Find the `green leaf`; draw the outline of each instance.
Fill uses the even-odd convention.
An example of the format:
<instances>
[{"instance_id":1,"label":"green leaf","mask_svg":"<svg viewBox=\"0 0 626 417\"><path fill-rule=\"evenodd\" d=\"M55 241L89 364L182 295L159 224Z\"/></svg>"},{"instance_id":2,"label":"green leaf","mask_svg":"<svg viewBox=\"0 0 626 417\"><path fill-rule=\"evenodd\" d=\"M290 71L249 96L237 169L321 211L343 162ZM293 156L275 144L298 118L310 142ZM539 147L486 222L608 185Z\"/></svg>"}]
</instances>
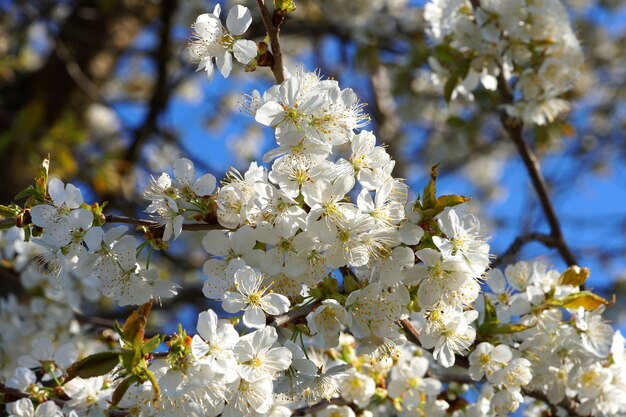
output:
<instances>
[{"instance_id":1,"label":"green leaf","mask_svg":"<svg viewBox=\"0 0 626 417\"><path fill-rule=\"evenodd\" d=\"M439 166L439 163L431 167L430 175L430 179L428 185L424 188L423 192L423 196L421 202L424 210L433 209L436 207L437 200L436 197L436 181L438 174L437 170Z\"/></svg>"},{"instance_id":2,"label":"green leaf","mask_svg":"<svg viewBox=\"0 0 626 417\"><path fill-rule=\"evenodd\" d=\"M436 215L440 213L447 207L452 207L461 204L465 203L472 200L468 197L457 195L444 195L438 197L436 201L435 214Z\"/></svg>"},{"instance_id":3,"label":"green leaf","mask_svg":"<svg viewBox=\"0 0 626 417\"><path fill-rule=\"evenodd\" d=\"M24 189L17 194L14 198L14 200L20 200L29 197L33 197L38 201L42 202L44 201L44 197L42 193L34 188L31 184L25 189Z\"/></svg>"},{"instance_id":4,"label":"green leaf","mask_svg":"<svg viewBox=\"0 0 626 417\"><path fill-rule=\"evenodd\" d=\"M151 339L144 343L141 350L143 355L145 355L155 350L161 344L162 340L160 336L161 335L158 335L151 338Z\"/></svg>"},{"instance_id":5,"label":"green leaf","mask_svg":"<svg viewBox=\"0 0 626 417\"><path fill-rule=\"evenodd\" d=\"M104 375L114 369L120 362L119 352L109 351L94 354L86 357L72 364L67 370L67 377L65 382L69 381L76 377L87 378Z\"/></svg>"},{"instance_id":6,"label":"green leaf","mask_svg":"<svg viewBox=\"0 0 626 417\"><path fill-rule=\"evenodd\" d=\"M122 353L119 355L121 363L125 370L129 373L133 373L135 368L138 366L142 357L141 355L141 350L131 349L124 349Z\"/></svg>"},{"instance_id":7,"label":"green leaf","mask_svg":"<svg viewBox=\"0 0 626 417\"><path fill-rule=\"evenodd\" d=\"M120 337L131 346L139 348L142 346L145 332L145 327L147 323L148 316L151 310L152 304L153 303L149 302L137 308L129 317L121 330Z\"/></svg>"},{"instance_id":8,"label":"green leaf","mask_svg":"<svg viewBox=\"0 0 626 417\"><path fill-rule=\"evenodd\" d=\"M479 326L478 331L483 337L498 334L508 334L520 332L534 327L520 324L499 324L496 322L486 322Z\"/></svg>"},{"instance_id":9,"label":"green leaf","mask_svg":"<svg viewBox=\"0 0 626 417\"><path fill-rule=\"evenodd\" d=\"M296 5L294 1L292 0L274 0L274 8L285 13L290 13L295 11L296 9Z\"/></svg>"},{"instance_id":10,"label":"green leaf","mask_svg":"<svg viewBox=\"0 0 626 417\"><path fill-rule=\"evenodd\" d=\"M443 97L446 102L446 103L450 103L452 96L453 93L460 80L459 77L454 74L451 74L446 81L444 85L443 92Z\"/></svg>"},{"instance_id":11,"label":"green leaf","mask_svg":"<svg viewBox=\"0 0 626 417\"><path fill-rule=\"evenodd\" d=\"M352 275L353 274L346 274L348 275L344 276L343 281L344 293L346 296L352 292L360 288L361 288L361 286Z\"/></svg>"},{"instance_id":12,"label":"green leaf","mask_svg":"<svg viewBox=\"0 0 626 417\"><path fill-rule=\"evenodd\" d=\"M559 278L559 285L570 285L578 287L584 284L589 276L590 272L588 268L581 268L575 265L571 266L564 271Z\"/></svg>"},{"instance_id":13,"label":"green leaf","mask_svg":"<svg viewBox=\"0 0 626 417\"><path fill-rule=\"evenodd\" d=\"M559 306L570 309L576 309L582 306L586 311L591 311L603 305L608 305L612 303L606 300L599 296L589 291L581 291L576 293L571 294L561 300L557 300Z\"/></svg>"},{"instance_id":14,"label":"green leaf","mask_svg":"<svg viewBox=\"0 0 626 417\"><path fill-rule=\"evenodd\" d=\"M483 293L485 304L485 316L483 324L484 323L498 323L497 313L495 308L490 299L484 294Z\"/></svg>"},{"instance_id":15,"label":"green leaf","mask_svg":"<svg viewBox=\"0 0 626 417\"><path fill-rule=\"evenodd\" d=\"M121 382L117 387L113 393L111 398L110 405L115 407L121 401L124 395L131 385L138 382L138 378L134 375L130 375Z\"/></svg>"},{"instance_id":16,"label":"green leaf","mask_svg":"<svg viewBox=\"0 0 626 417\"><path fill-rule=\"evenodd\" d=\"M433 54L434 56L441 65L449 69L452 66L457 67L462 65L467 59L464 54L460 51L454 48L448 44L440 44L435 47Z\"/></svg>"},{"instance_id":17,"label":"green leaf","mask_svg":"<svg viewBox=\"0 0 626 417\"><path fill-rule=\"evenodd\" d=\"M13 204L12 204L8 206L2 205L0 205L0 216L3 217L13 218L17 216L21 211L20 207Z\"/></svg>"}]
</instances>

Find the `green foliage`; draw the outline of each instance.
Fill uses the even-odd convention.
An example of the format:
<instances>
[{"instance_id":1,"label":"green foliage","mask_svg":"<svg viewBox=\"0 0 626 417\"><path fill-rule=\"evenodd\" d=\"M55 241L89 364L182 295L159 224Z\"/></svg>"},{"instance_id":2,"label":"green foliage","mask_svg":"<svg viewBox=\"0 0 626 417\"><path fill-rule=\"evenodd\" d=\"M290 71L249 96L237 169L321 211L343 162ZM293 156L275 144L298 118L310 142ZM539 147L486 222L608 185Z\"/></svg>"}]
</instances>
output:
<instances>
[{"instance_id":1,"label":"green foliage","mask_svg":"<svg viewBox=\"0 0 626 417\"><path fill-rule=\"evenodd\" d=\"M64 382L68 382L76 377L87 378L104 375L110 372L119 364L120 360L119 352L113 351L104 351L88 356L72 364L67 370L67 376Z\"/></svg>"},{"instance_id":2,"label":"green foliage","mask_svg":"<svg viewBox=\"0 0 626 417\"><path fill-rule=\"evenodd\" d=\"M140 384L150 380L153 392L153 400L158 401L160 397L160 389L153 373L148 368L147 356L159 346L163 340L159 334L144 342L145 328L152 305L150 302L139 307L131 314L122 328L115 322L115 330L119 334L122 341L122 348L119 358L123 368L119 373L118 377L123 379L122 383L117 388L113 396L112 405L116 405L121 399L128 388L134 383Z\"/></svg>"}]
</instances>

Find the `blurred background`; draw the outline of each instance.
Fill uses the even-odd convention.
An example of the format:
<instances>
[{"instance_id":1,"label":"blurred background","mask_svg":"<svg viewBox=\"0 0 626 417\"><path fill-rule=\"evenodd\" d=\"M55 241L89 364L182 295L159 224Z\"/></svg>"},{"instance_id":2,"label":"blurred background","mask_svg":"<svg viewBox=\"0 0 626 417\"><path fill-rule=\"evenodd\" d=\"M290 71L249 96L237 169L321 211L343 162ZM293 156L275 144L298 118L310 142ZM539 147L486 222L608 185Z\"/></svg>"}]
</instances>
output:
<instances>
[{"instance_id":1,"label":"blurred background","mask_svg":"<svg viewBox=\"0 0 626 417\"><path fill-rule=\"evenodd\" d=\"M125 0L35 1L1 0L0 13L0 203L6 204L32 181L44 156L51 154L51 174L81 187L87 203L109 201L108 212L147 218L141 193L151 176L170 169L172 161L183 156L193 160L198 172L210 172L220 178L230 165L243 170L272 146L272 129L263 128L239 108L242 95L271 86L274 78L267 67L248 74L238 67L227 81L217 73L212 83L187 60L185 50L196 15L213 11L214 2L195 0ZM481 218L495 254L502 254L519 235L550 231L519 155L502 130L491 91L475 92L473 102L458 100L447 106L431 79L427 65L429 42L424 29L422 0L296 0L297 10L288 16L281 30L281 42L288 69L303 65L356 90L373 119L369 127L397 161L395 175L402 177L417 191L425 185L430 166L440 161L439 191L473 197L469 210ZM526 130L525 137L538 155L568 243L581 265L592 269L588 286L607 297L618 296L608 315L620 328L626 328L626 3L620 0L567 0L566 5L586 56L586 69L570 95L572 112L548 126ZM196 232L157 257L171 272L170 278L185 286L180 296L164 304L161 314L169 311L176 317L164 317L165 330L172 331L177 321L196 320L193 312L208 305L200 289L204 278L200 269L207 256L200 243L202 235ZM565 266L556 251L532 242L510 260L542 258L559 269ZM1 267L0 292L24 294L13 274ZM260 41L265 35L255 3L250 3L254 21L245 38ZM98 316L123 317L126 310L110 311L104 305L91 307ZM233 3L221 1L224 16Z\"/></svg>"}]
</instances>

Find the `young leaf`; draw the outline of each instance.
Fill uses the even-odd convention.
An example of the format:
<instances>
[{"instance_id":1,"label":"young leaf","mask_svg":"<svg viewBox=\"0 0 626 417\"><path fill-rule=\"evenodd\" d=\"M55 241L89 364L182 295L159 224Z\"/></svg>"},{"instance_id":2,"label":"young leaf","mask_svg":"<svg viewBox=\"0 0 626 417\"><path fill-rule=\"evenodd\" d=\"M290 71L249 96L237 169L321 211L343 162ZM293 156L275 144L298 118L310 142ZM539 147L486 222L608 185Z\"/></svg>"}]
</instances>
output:
<instances>
[{"instance_id":1,"label":"young leaf","mask_svg":"<svg viewBox=\"0 0 626 417\"><path fill-rule=\"evenodd\" d=\"M67 370L67 377L65 381L66 383L76 377L87 378L104 375L114 369L120 362L119 352L111 351L107 351L105 352L100 352L86 357L72 364Z\"/></svg>"},{"instance_id":2,"label":"young leaf","mask_svg":"<svg viewBox=\"0 0 626 417\"><path fill-rule=\"evenodd\" d=\"M424 188L423 192L422 203L423 209L434 209L437 203L436 194L436 181L438 174L437 170L439 166L439 163L431 167L430 175L430 179L428 185Z\"/></svg>"},{"instance_id":3,"label":"young leaf","mask_svg":"<svg viewBox=\"0 0 626 417\"><path fill-rule=\"evenodd\" d=\"M113 393L111 398L110 405L115 407L121 401L124 395L131 385L138 382L138 378L134 375L130 375L121 382L117 387Z\"/></svg>"},{"instance_id":4,"label":"young leaf","mask_svg":"<svg viewBox=\"0 0 626 417\"><path fill-rule=\"evenodd\" d=\"M589 276L590 272L588 268L581 268L575 265L573 265L564 271L559 278L559 285L570 285L578 287L584 284Z\"/></svg>"},{"instance_id":5,"label":"young leaf","mask_svg":"<svg viewBox=\"0 0 626 417\"><path fill-rule=\"evenodd\" d=\"M532 327L527 325L507 323L505 324L499 324L496 322L486 322L478 327L478 332L482 337L487 336L498 334L508 334L520 332L528 329Z\"/></svg>"},{"instance_id":6,"label":"young leaf","mask_svg":"<svg viewBox=\"0 0 626 417\"><path fill-rule=\"evenodd\" d=\"M608 305L612 303L595 294L589 291L583 291L571 294L558 302L562 307L570 309L576 309L582 306L586 311L591 311L603 305Z\"/></svg>"},{"instance_id":7,"label":"young leaf","mask_svg":"<svg viewBox=\"0 0 626 417\"><path fill-rule=\"evenodd\" d=\"M143 344L141 351L143 355L145 355L153 351L160 345L162 341L160 336L158 335L153 337L149 340Z\"/></svg>"},{"instance_id":8,"label":"young leaf","mask_svg":"<svg viewBox=\"0 0 626 417\"><path fill-rule=\"evenodd\" d=\"M447 195L439 196L436 201L436 206L434 211L436 215L442 212L447 207L452 207L457 205L462 204L471 200L469 197L462 196L452 194L454 195Z\"/></svg>"},{"instance_id":9,"label":"young leaf","mask_svg":"<svg viewBox=\"0 0 626 417\"><path fill-rule=\"evenodd\" d=\"M498 323L497 313L495 308L494 306L488 297L484 294L483 293L485 304L485 312L484 323Z\"/></svg>"},{"instance_id":10,"label":"young leaf","mask_svg":"<svg viewBox=\"0 0 626 417\"><path fill-rule=\"evenodd\" d=\"M152 306L152 302L149 302L137 308L129 317L123 327L120 335L125 342L134 347L141 347L143 343L143 340L148 317Z\"/></svg>"}]
</instances>

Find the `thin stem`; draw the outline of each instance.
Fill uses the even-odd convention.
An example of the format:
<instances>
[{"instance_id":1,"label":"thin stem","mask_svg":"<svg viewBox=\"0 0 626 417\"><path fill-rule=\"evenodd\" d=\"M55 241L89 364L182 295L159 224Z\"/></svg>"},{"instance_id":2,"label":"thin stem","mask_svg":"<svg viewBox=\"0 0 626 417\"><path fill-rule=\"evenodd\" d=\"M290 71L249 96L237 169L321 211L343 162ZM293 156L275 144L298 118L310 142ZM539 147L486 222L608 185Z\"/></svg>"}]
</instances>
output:
<instances>
[{"instance_id":1,"label":"thin stem","mask_svg":"<svg viewBox=\"0 0 626 417\"><path fill-rule=\"evenodd\" d=\"M282 54L279 39L279 33L280 29L273 24L272 19L267 8L264 0L256 0L266 32L270 40L273 58L273 62L271 69L277 84L281 84L285 80L282 59Z\"/></svg>"},{"instance_id":2,"label":"thin stem","mask_svg":"<svg viewBox=\"0 0 626 417\"><path fill-rule=\"evenodd\" d=\"M322 303L317 299L316 302L308 304L295 308L283 315L275 317L274 316L274 320L269 324L274 327L280 327L285 325L301 317L305 316L312 311Z\"/></svg>"},{"instance_id":3,"label":"thin stem","mask_svg":"<svg viewBox=\"0 0 626 417\"><path fill-rule=\"evenodd\" d=\"M413 325L408 319L404 319L400 321L402 328L408 340L413 343L419 346L420 345L419 338L419 333L415 327Z\"/></svg>"},{"instance_id":4,"label":"thin stem","mask_svg":"<svg viewBox=\"0 0 626 417\"><path fill-rule=\"evenodd\" d=\"M491 268L494 268L500 265L518 253L525 244L535 241L543 244L544 246L553 248L557 246L556 241L553 236L541 233L529 233L529 234L516 237L507 250L494 260L491 264Z\"/></svg>"},{"instance_id":5,"label":"thin stem","mask_svg":"<svg viewBox=\"0 0 626 417\"><path fill-rule=\"evenodd\" d=\"M105 220L110 223L119 223L140 226L145 226L149 228L156 229L165 227L156 221L147 219L141 219L123 216L107 215ZM209 230L224 229L217 223L188 223L183 225L183 230L190 231L202 231Z\"/></svg>"},{"instance_id":6,"label":"thin stem","mask_svg":"<svg viewBox=\"0 0 626 417\"><path fill-rule=\"evenodd\" d=\"M146 265L146 270L148 270L150 269L150 265L151 257L153 252L153 248L151 244L150 246L149 251L147 258Z\"/></svg>"}]
</instances>

